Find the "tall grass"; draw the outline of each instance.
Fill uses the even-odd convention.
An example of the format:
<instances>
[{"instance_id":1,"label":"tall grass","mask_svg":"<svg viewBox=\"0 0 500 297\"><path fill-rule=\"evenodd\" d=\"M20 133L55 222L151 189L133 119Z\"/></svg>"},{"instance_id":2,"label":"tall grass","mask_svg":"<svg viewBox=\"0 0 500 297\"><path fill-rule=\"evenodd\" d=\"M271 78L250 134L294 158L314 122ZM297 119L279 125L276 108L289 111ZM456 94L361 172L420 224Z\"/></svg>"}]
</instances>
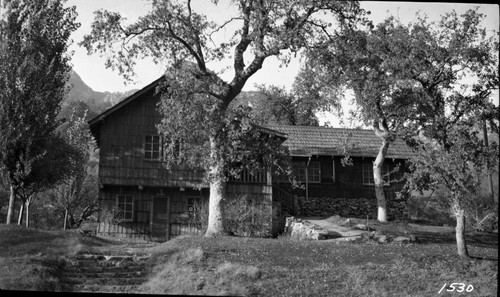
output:
<instances>
[{"instance_id":1,"label":"tall grass","mask_svg":"<svg viewBox=\"0 0 500 297\"><path fill-rule=\"evenodd\" d=\"M489 261L472 262L467 260L450 262L444 261L439 261L423 263L403 259L391 264L377 264L369 263L364 265L354 266L347 266L342 269L346 272L345 286L351 290L350 296L456 296L458 292L447 292L445 288L439 295L440 289L447 283L447 287L453 283L463 283L465 286L472 285L474 289L469 293L461 293L470 296L497 296L497 282L492 282L497 276L498 267L493 262Z\"/></svg>"},{"instance_id":2,"label":"tall grass","mask_svg":"<svg viewBox=\"0 0 500 297\"><path fill-rule=\"evenodd\" d=\"M258 283L255 282L261 277L261 272L257 267L253 266L227 262L213 266L205 261L205 255L201 248L182 249L174 247L169 247L164 249L161 253L157 253L154 257L157 264L154 269L152 277L141 287L141 291L150 294L212 295L230 295L245 296L258 293Z\"/></svg>"},{"instance_id":3,"label":"tall grass","mask_svg":"<svg viewBox=\"0 0 500 297\"><path fill-rule=\"evenodd\" d=\"M61 269L70 258L80 252L90 249L92 246L112 243L100 239L82 236L78 233L67 231L50 231L31 228L26 228L14 225L0 225L0 289L7 290L22 290L53 291L59 289L59 278L61 275Z\"/></svg>"},{"instance_id":4,"label":"tall grass","mask_svg":"<svg viewBox=\"0 0 500 297\"><path fill-rule=\"evenodd\" d=\"M0 257L0 268L0 289L7 290L24 290L47 291L53 291L59 289L59 278L56 276L60 274L60 270L64 263L64 259L56 257L39 256L29 256L14 258L8 258Z\"/></svg>"}]
</instances>

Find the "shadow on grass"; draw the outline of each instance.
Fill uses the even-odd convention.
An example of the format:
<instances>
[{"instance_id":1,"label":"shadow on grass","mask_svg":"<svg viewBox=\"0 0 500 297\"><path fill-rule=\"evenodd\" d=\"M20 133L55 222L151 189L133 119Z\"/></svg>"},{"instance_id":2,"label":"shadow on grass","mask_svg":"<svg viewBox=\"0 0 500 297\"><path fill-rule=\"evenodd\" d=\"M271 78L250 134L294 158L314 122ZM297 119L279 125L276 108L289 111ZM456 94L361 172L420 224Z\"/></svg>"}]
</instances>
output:
<instances>
[{"instance_id":1,"label":"shadow on grass","mask_svg":"<svg viewBox=\"0 0 500 297\"><path fill-rule=\"evenodd\" d=\"M466 235L466 241L468 245L480 247L491 248L498 248L498 235L493 233L470 233ZM418 231L413 233L419 242L424 243L456 243L455 233L444 233L428 232Z\"/></svg>"}]
</instances>

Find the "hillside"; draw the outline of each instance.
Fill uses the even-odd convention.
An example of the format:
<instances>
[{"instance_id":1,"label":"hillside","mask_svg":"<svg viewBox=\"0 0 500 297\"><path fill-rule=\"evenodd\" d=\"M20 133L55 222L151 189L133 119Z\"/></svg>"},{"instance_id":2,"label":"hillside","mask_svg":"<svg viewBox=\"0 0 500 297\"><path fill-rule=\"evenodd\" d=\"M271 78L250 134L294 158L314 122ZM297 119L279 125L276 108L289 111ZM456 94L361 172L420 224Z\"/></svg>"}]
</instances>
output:
<instances>
[{"instance_id":1,"label":"hillside","mask_svg":"<svg viewBox=\"0 0 500 297\"><path fill-rule=\"evenodd\" d=\"M68 83L70 89L66 97L62 103L61 112L61 118L68 117L73 107L81 111L84 107L88 107L90 111L87 118L91 118L109 108L138 90L132 90L124 92L103 92L95 91L85 83L75 71L71 71Z\"/></svg>"}]
</instances>

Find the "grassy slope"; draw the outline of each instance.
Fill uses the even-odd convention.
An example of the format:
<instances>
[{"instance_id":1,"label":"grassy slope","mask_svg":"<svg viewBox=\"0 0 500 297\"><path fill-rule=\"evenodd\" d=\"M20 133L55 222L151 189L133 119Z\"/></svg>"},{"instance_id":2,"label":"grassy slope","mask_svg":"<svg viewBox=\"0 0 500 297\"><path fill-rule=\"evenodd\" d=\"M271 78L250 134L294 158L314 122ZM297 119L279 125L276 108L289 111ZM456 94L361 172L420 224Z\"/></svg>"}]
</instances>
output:
<instances>
[{"instance_id":1,"label":"grassy slope","mask_svg":"<svg viewBox=\"0 0 500 297\"><path fill-rule=\"evenodd\" d=\"M114 242L104 240L80 235L78 233L66 231L47 231L30 228L26 228L15 225L2 225L0 227L0 289L9 290L37 290L41 291L46 290L52 291L58 289L58 277L60 273L60 269L64 266L66 260L80 251L104 245L115 244Z\"/></svg>"},{"instance_id":2,"label":"grassy slope","mask_svg":"<svg viewBox=\"0 0 500 297\"><path fill-rule=\"evenodd\" d=\"M225 237L219 238L181 237L145 250L154 254L151 259L152 273L149 282L143 285L141 293L156 293L214 295L304 296L436 296L443 285L454 282L472 284L475 289L466 296L497 296L498 248L493 246L469 245L471 256L484 258L460 259L456 256L456 248L453 242L416 244L381 244L370 242L348 243L335 243L331 241L293 241L288 238L269 239ZM124 244L68 232L44 231L13 226L0 225L0 289L31 290L57 290L59 269L70 256L82 250L98 250L121 249ZM452 296L452 293L443 292L438 296Z\"/></svg>"},{"instance_id":3,"label":"grassy slope","mask_svg":"<svg viewBox=\"0 0 500 297\"><path fill-rule=\"evenodd\" d=\"M457 258L454 244L412 244L342 243L335 243L327 241L307 241L297 242L286 239L222 238L184 237L173 240L155 248L157 255L157 274L152 276L151 281L143 287L144 291L151 293L203 294L216 295L224 293L242 295L258 294L265 296L435 296L444 284L456 282L474 285L474 289L468 296L495 296L497 288L498 249L469 246L470 251L473 256L486 258L490 260L465 260ZM232 273L224 274L219 272L224 262L226 266L233 265ZM441 292L442 296L451 296L451 293ZM176 284L175 287L161 284ZM211 286L206 286L209 279Z\"/></svg>"}]
</instances>

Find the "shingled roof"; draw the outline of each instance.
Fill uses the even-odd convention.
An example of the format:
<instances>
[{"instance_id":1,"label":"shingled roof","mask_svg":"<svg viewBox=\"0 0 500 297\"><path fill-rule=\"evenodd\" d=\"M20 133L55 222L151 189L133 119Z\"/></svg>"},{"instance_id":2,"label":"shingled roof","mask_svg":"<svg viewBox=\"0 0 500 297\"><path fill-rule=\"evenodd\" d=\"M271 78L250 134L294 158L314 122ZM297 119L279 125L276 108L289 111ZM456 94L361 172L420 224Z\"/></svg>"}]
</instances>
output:
<instances>
[{"instance_id":1,"label":"shingled roof","mask_svg":"<svg viewBox=\"0 0 500 297\"><path fill-rule=\"evenodd\" d=\"M288 148L292 156L307 156L316 155L341 156L345 155L344 148L346 148L349 155L355 157L376 157L382 141L375 134L373 130L352 129L310 126L272 125L265 125L267 128L278 131L287 135L287 139L284 143ZM398 139L388 148L387 158L406 159L413 154L411 150L403 141Z\"/></svg>"}]
</instances>

